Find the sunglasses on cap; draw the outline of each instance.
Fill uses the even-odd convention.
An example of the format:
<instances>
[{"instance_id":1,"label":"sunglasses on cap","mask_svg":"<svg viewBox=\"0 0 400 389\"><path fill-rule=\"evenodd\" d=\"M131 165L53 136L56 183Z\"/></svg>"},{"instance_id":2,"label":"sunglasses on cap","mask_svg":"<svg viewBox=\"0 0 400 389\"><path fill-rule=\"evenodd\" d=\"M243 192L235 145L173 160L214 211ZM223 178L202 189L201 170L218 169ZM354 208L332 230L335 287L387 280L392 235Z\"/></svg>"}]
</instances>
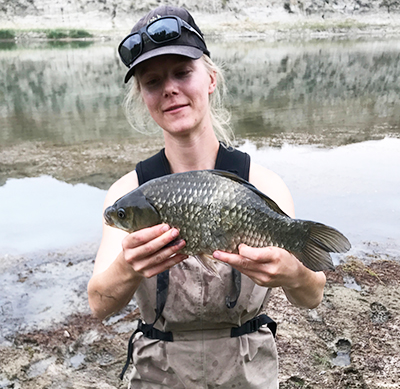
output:
<instances>
[{"instance_id":1,"label":"sunglasses on cap","mask_svg":"<svg viewBox=\"0 0 400 389\"><path fill-rule=\"evenodd\" d=\"M175 40L181 37L181 31L182 27L194 33L205 43L204 39L199 32L186 22L177 16L164 16L143 27L138 31L130 34L121 42L118 48L118 52L123 63L128 67L141 55L143 48L144 41L143 40L143 33L155 44L163 44L167 42Z\"/></svg>"}]
</instances>

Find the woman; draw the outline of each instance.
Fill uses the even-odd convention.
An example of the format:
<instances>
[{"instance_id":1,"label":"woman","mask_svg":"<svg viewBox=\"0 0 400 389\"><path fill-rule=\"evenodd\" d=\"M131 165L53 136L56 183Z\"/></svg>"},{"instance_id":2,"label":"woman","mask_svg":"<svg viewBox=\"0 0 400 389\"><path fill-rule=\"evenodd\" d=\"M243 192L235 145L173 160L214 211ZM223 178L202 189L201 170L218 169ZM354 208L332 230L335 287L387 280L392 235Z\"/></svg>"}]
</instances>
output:
<instances>
[{"instance_id":1,"label":"woman","mask_svg":"<svg viewBox=\"0 0 400 389\"><path fill-rule=\"evenodd\" d=\"M97 255L93 275L88 285L89 303L95 316L103 319L123 308L135 295L144 321L130 346L134 367L129 379L132 388L270 388L278 388L277 357L271 321L264 315L271 287L282 287L289 301L297 306L312 308L320 304L326 279L323 273L309 270L287 251L274 247L254 248L241 244L237 255L216 250L213 254L215 258L230 265L217 264L222 279L212 276L200 266L195 259L178 253L185 245L185 241L179 239L179 230L163 224L128 234L104 224L102 241ZM121 59L129 68L125 81L134 76L130 101L135 93L140 97L154 121L163 129L165 149L151 159L138 164L137 168L112 185L106 197L105 207L147 180L156 176L193 170L221 168L233 170L277 202L283 211L294 218L293 202L287 187L275 173L253 163L247 155L238 151L229 153L220 143L214 130L222 128L209 101L218 93L219 71L211 61L201 32L186 9L172 7L160 7L150 12L135 25L130 35L124 39L119 48Z\"/></svg>"}]
</instances>

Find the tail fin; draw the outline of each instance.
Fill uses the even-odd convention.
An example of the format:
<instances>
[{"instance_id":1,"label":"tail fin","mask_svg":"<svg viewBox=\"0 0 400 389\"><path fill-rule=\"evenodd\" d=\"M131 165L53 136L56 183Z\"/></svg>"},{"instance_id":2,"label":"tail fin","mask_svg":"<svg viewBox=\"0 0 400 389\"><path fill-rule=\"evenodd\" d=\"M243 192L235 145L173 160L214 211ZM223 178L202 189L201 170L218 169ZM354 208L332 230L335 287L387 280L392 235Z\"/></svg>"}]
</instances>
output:
<instances>
[{"instance_id":1,"label":"tail fin","mask_svg":"<svg viewBox=\"0 0 400 389\"><path fill-rule=\"evenodd\" d=\"M320 223L308 221L303 223L305 223L309 229L309 237L304 248L301 252L293 252L294 255L308 268L314 271L318 271L330 269L334 270L334 266L331 257L329 253L332 252L336 253L348 251L351 247L349 240L341 233L337 230L333 228Z\"/></svg>"}]
</instances>

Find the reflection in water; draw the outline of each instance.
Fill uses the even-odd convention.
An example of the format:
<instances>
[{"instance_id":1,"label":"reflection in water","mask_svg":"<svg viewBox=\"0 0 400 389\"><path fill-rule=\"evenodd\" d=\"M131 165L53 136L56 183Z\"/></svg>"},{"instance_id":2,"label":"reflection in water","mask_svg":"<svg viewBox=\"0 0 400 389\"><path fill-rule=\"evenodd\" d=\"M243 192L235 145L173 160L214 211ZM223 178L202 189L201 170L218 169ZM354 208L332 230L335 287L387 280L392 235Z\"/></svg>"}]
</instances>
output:
<instances>
[{"instance_id":1,"label":"reflection in water","mask_svg":"<svg viewBox=\"0 0 400 389\"><path fill-rule=\"evenodd\" d=\"M214 59L226 62L226 77L229 90L229 104L236 133L245 138L256 136L275 138L295 134L326 144L341 144L358 141L383 138L381 134L400 134L400 87L399 78L400 41L325 41L268 43L262 41L236 42L211 42L209 46ZM117 57L117 42L99 43L83 42L79 42L79 48L73 48L74 43L57 42L31 48L14 45L12 50L0 50L0 141L14 143L23 140L38 140L62 143L76 143L84 140L117 139L138 136L129 128L121 108L124 91L123 77L126 70Z\"/></svg>"},{"instance_id":2,"label":"reflection in water","mask_svg":"<svg viewBox=\"0 0 400 389\"><path fill-rule=\"evenodd\" d=\"M17 49L17 43L16 45L15 41L0 41L0 53L1 51Z\"/></svg>"},{"instance_id":3,"label":"reflection in water","mask_svg":"<svg viewBox=\"0 0 400 389\"><path fill-rule=\"evenodd\" d=\"M86 48L72 49L71 47L54 49L47 46L43 48L0 51L0 126L2 130L0 137L1 141L12 143L29 140L53 141L59 143L75 143L83 140L119 138L133 135L128 127L121 108L121 101L123 84L118 69L119 65L112 45L94 45Z\"/></svg>"},{"instance_id":4,"label":"reflection in water","mask_svg":"<svg viewBox=\"0 0 400 389\"><path fill-rule=\"evenodd\" d=\"M106 192L84 184L70 185L47 176L43 176L38 178L10 179L0 189L0 234L1 238L0 255L11 254L29 253L37 251L48 251L70 247L87 242L99 242L101 235L101 218L102 208Z\"/></svg>"},{"instance_id":5,"label":"reflection in water","mask_svg":"<svg viewBox=\"0 0 400 389\"><path fill-rule=\"evenodd\" d=\"M334 144L370 139L382 132L399 134L400 104L400 89L398 79L400 63L400 41L390 42L315 41L304 43L276 43L271 45L251 42L240 45L234 49L227 46L221 56L229 58L228 85L231 85L231 106L233 111L236 130L245 138L253 135L275 137L285 133L298 133L323 136L325 144L328 138Z\"/></svg>"}]
</instances>

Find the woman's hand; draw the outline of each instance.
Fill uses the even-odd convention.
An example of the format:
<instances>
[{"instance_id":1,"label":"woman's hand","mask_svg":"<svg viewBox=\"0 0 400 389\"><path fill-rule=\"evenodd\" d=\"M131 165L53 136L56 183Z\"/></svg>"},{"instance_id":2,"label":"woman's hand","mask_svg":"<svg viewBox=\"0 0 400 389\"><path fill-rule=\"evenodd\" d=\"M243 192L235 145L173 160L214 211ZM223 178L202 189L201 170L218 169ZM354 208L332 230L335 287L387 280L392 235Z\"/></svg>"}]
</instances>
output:
<instances>
[{"instance_id":1,"label":"woman's hand","mask_svg":"<svg viewBox=\"0 0 400 389\"><path fill-rule=\"evenodd\" d=\"M176 253L187 244L182 240L178 240L172 245L166 246L177 238L180 231L163 224L148 228L126 235L122 239L122 250L106 269L101 269L101 259L111 257L113 250L121 250L121 231L109 228L107 238L104 242L115 242L114 246L103 244L103 248L98 255L99 267L89 282L88 287L89 304L94 315L100 319L103 319L118 311L128 304L142 281L143 277L151 277L173 266L188 256ZM112 247L111 253L106 250Z\"/></svg>"},{"instance_id":2,"label":"woman's hand","mask_svg":"<svg viewBox=\"0 0 400 389\"><path fill-rule=\"evenodd\" d=\"M277 247L256 248L241 244L239 247L239 254L233 254L217 251L213 254L215 258L229 264L250 278L258 285L268 287L277 287L279 286L294 287L298 286L298 276L299 268L303 265L291 254L285 250Z\"/></svg>"},{"instance_id":3,"label":"woman's hand","mask_svg":"<svg viewBox=\"0 0 400 389\"><path fill-rule=\"evenodd\" d=\"M171 228L165 224L161 224L153 227L143 229L139 231L130 234L125 237L122 242L123 255L125 260L132 268L135 272L143 277L149 278L162 272L168 269L187 258L187 255L176 253L180 250L187 244L183 239L176 240L179 235L179 230L175 228Z\"/></svg>"},{"instance_id":4,"label":"woman's hand","mask_svg":"<svg viewBox=\"0 0 400 389\"><path fill-rule=\"evenodd\" d=\"M322 299L323 294L323 290L326 280L324 273L320 272L316 273L305 267L294 255L283 249L276 247L255 248L242 244L239 247L239 254L233 254L220 251L213 252L214 258L229 264L253 280L256 284L266 287L283 287L289 301L295 305L310 308L317 306Z\"/></svg>"}]
</instances>

